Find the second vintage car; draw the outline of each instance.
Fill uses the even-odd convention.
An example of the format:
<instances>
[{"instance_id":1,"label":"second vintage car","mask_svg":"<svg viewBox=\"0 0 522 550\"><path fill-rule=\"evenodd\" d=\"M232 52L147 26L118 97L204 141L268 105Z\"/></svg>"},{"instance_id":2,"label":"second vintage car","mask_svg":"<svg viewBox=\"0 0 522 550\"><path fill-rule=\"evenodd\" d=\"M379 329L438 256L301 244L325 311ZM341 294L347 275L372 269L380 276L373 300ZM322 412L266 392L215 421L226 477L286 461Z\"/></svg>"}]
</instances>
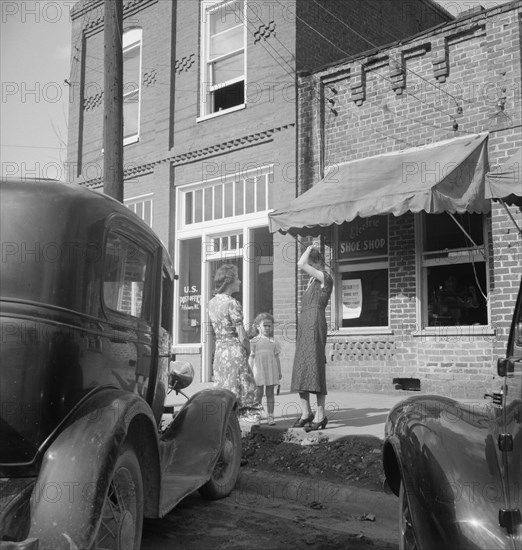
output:
<instances>
[{"instance_id":1,"label":"second vintage car","mask_svg":"<svg viewBox=\"0 0 522 550\"><path fill-rule=\"evenodd\" d=\"M500 392L485 396L485 403L465 403L439 396L417 396L401 402L390 412L387 420L383 459L387 483L399 498L399 532L401 549L438 550L522 550L522 289L521 285L513 316L506 356L498 360L497 371L503 382Z\"/></svg>"}]
</instances>

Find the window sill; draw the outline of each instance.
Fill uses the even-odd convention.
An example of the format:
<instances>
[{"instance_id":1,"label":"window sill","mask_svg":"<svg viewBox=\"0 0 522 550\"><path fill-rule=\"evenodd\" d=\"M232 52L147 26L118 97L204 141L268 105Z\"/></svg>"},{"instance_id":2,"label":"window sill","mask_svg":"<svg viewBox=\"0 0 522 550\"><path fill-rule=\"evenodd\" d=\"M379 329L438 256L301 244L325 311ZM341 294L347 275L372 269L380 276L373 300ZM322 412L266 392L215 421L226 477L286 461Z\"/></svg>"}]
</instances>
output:
<instances>
[{"instance_id":1,"label":"window sill","mask_svg":"<svg viewBox=\"0 0 522 550\"><path fill-rule=\"evenodd\" d=\"M340 328L335 331L329 331L327 337L329 338L339 336L356 336L363 335L367 336L376 335L393 335L393 330L388 327L361 327L359 328Z\"/></svg>"},{"instance_id":2,"label":"window sill","mask_svg":"<svg viewBox=\"0 0 522 550\"><path fill-rule=\"evenodd\" d=\"M201 353L201 344L179 344L172 346L171 351L174 354L197 355Z\"/></svg>"},{"instance_id":3,"label":"window sill","mask_svg":"<svg viewBox=\"0 0 522 550\"><path fill-rule=\"evenodd\" d=\"M124 146L139 142L140 139L138 134L134 136L129 136L128 138L124 138L123 142L123 146Z\"/></svg>"},{"instance_id":4,"label":"window sill","mask_svg":"<svg viewBox=\"0 0 522 550\"><path fill-rule=\"evenodd\" d=\"M457 337L462 336L487 337L492 337L496 336L496 330L490 326L482 325L476 325L470 326L465 325L461 326L451 326L427 327L421 330L411 332L412 337L446 337L453 336Z\"/></svg>"},{"instance_id":5,"label":"window sill","mask_svg":"<svg viewBox=\"0 0 522 550\"><path fill-rule=\"evenodd\" d=\"M196 121L197 123L202 122L206 120L212 119L229 113L241 110L246 108L246 104L244 103L230 108L205 115L198 117L196 117Z\"/></svg>"}]
</instances>

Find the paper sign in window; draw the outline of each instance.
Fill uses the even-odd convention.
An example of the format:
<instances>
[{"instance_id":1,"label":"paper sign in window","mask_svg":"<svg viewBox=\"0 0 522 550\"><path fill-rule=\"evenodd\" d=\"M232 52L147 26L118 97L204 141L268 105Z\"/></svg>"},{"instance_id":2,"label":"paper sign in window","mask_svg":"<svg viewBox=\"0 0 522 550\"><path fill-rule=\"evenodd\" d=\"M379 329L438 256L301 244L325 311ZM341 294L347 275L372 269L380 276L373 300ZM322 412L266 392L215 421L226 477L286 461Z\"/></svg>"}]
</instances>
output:
<instances>
[{"instance_id":1,"label":"paper sign in window","mask_svg":"<svg viewBox=\"0 0 522 550\"><path fill-rule=\"evenodd\" d=\"M362 291L362 284L361 279L342 280L342 291L343 313L343 319L356 319L361 316L363 296Z\"/></svg>"}]
</instances>

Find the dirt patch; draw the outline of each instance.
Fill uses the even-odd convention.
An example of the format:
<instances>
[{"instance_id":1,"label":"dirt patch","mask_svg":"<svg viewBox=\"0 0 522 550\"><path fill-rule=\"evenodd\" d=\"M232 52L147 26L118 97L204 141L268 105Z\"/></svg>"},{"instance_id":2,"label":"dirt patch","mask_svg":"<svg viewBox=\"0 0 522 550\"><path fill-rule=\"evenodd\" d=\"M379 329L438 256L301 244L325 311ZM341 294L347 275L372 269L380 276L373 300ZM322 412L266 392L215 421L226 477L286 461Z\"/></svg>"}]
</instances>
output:
<instances>
[{"instance_id":1,"label":"dirt patch","mask_svg":"<svg viewBox=\"0 0 522 550\"><path fill-rule=\"evenodd\" d=\"M250 468L309 476L334 482L345 483L376 491L382 491L384 479L384 474L382 464L382 441L376 437L351 436L333 441L321 439L312 442L305 439L297 442L288 441L283 438L279 439L274 439L266 437L261 433L252 432L243 437L243 464Z\"/></svg>"}]
</instances>

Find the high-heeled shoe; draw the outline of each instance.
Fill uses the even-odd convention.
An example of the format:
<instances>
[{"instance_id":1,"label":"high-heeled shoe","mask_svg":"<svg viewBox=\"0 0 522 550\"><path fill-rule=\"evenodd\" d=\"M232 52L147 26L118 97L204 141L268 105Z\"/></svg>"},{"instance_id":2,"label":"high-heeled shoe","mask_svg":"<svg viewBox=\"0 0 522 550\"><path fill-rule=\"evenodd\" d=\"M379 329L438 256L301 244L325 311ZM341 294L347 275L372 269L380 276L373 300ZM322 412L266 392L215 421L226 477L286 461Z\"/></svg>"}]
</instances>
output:
<instances>
[{"instance_id":1,"label":"high-heeled shoe","mask_svg":"<svg viewBox=\"0 0 522 550\"><path fill-rule=\"evenodd\" d=\"M322 421L315 423L314 422L310 423L310 426L305 428L306 433L307 432L314 431L325 428L328 422L328 418L324 417Z\"/></svg>"},{"instance_id":2,"label":"high-heeled shoe","mask_svg":"<svg viewBox=\"0 0 522 550\"><path fill-rule=\"evenodd\" d=\"M309 424L311 425L314 418L314 413L311 413L308 417L304 418L297 418L292 427L299 428L301 428Z\"/></svg>"}]
</instances>

